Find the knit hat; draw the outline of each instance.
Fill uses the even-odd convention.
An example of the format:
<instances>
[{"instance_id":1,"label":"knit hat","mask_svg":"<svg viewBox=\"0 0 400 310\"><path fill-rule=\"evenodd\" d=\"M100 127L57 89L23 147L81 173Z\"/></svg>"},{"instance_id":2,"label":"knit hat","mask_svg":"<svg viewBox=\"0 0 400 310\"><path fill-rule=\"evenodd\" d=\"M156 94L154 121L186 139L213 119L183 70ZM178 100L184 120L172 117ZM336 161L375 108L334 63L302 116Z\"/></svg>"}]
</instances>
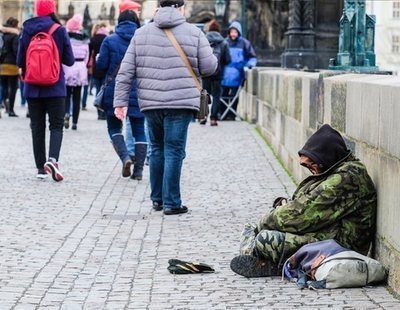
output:
<instances>
[{"instance_id":1,"label":"knit hat","mask_svg":"<svg viewBox=\"0 0 400 310\"><path fill-rule=\"evenodd\" d=\"M82 28L83 17L79 14L75 14L72 18L67 21L66 26L66 27L69 32L77 32L81 30Z\"/></svg>"},{"instance_id":2,"label":"knit hat","mask_svg":"<svg viewBox=\"0 0 400 310\"><path fill-rule=\"evenodd\" d=\"M351 151L347 149L347 147L343 138L338 132L329 125L325 124L312 135L306 142L302 149L298 152L299 156L304 155L308 157L314 161L318 165L322 172L326 171L338 162L345 158Z\"/></svg>"},{"instance_id":3,"label":"knit hat","mask_svg":"<svg viewBox=\"0 0 400 310\"><path fill-rule=\"evenodd\" d=\"M129 10L136 11L136 12L140 10L141 6L142 5L138 3L130 0L123 0L119 5L119 9L120 13L125 12L123 11Z\"/></svg>"},{"instance_id":4,"label":"knit hat","mask_svg":"<svg viewBox=\"0 0 400 310\"><path fill-rule=\"evenodd\" d=\"M220 26L218 22L216 20L212 20L209 24L208 27L208 31L211 31L220 32Z\"/></svg>"},{"instance_id":5,"label":"knit hat","mask_svg":"<svg viewBox=\"0 0 400 310\"><path fill-rule=\"evenodd\" d=\"M183 6L184 4L184 0L160 0L159 3L160 3L160 7L167 7L169 6L177 8Z\"/></svg>"},{"instance_id":6,"label":"knit hat","mask_svg":"<svg viewBox=\"0 0 400 310\"><path fill-rule=\"evenodd\" d=\"M55 1L53 0L36 0L35 5L35 11L37 16L46 16L56 12L56 8Z\"/></svg>"}]
</instances>

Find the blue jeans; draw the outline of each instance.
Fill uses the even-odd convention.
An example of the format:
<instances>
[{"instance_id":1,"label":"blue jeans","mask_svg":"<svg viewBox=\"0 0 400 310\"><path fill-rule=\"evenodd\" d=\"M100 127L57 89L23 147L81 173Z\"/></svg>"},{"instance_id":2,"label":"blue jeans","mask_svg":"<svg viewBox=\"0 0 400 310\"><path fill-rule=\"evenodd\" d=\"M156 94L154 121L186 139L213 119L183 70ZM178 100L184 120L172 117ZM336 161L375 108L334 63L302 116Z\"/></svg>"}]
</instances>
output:
<instances>
[{"instance_id":1,"label":"blue jeans","mask_svg":"<svg viewBox=\"0 0 400 310\"><path fill-rule=\"evenodd\" d=\"M180 190L180 182L182 163L186 155L185 150L188 127L193 117L194 112L187 109L181 109L177 110L171 109L162 109L158 110L152 110L144 112L148 126L151 150L150 159L150 171L151 201L162 202L165 208L169 208L173 209L180 208L182 204Z\"/></svg>"},{"instance_id":2,"label":"blue jeans","mask_svg":"<svg viewBox=\"0 0 400 310\"><path fill-rule=\"evenodd\" d=\"M144 117L140 118L130 117L129 118L131 124L132 132L133 136L137 142L146 142L146 137L144 131ZM121 134L122 132L123 122L117 118L113 115L107 115L107 123L108 133L111 140L112 136L116 134Z\"/></svg>"},{"instance_id":3,"label":"blue jeans","mask_svg":"<svg viewBox=\"0 0 400 310\"><path fill-rule=\"evenodd\" d=\"M135 140L132 133L132 129L129 117L126 120L126 126L125 130L126 132L125 137L125 141L129 156L135 156ZM147 139L147 136L146 137Z\"/></svg>"}]
</instances>

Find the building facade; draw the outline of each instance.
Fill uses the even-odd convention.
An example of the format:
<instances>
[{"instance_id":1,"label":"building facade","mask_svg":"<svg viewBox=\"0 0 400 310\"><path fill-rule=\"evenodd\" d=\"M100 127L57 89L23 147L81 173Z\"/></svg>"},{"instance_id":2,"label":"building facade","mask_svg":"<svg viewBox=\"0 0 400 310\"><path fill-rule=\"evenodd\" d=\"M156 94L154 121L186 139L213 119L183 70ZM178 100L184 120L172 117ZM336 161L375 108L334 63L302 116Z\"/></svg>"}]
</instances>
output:
<instances>
[{"instance_id":1,"label":"building facade","mask_svg":"<svg viewBox=\"0 0 400 310\"><path fill-rule=\"evenodd\" d=\"M376 61L380 70L384 70L391 71L395 74L399 74L400 70L400 0L388 0L386 1L367 1L366 9L368 14L375 15L376 19L375 45Z\"/></svg>"}]
</instances>

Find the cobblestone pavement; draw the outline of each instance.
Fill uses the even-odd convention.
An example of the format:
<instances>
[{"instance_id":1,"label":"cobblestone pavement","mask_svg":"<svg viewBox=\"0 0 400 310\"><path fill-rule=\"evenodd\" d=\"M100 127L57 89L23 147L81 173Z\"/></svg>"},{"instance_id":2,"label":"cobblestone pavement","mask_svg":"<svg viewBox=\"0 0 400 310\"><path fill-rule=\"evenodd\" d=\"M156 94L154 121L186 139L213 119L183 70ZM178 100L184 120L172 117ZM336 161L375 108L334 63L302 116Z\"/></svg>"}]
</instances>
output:
<instances>
[{"instance_id":1,"label":"cobblestone pavement","mask_svg":"<svg viewBox=\"0 0 400 310\"><path fill-rule=\"evenodd\" d=\"M394 298L385 287L312 291L298 289L293 283L285 283L279 278L246 279L235 274L229 269L229 262L238 252L238 237L245 221L254 221L269 208L274 197L292 193L294 186L270 151L251 125L244 122L221 122L218 127L202 126L196 123L191 124L182 180L183 198L190 210L187 215L167 216L151 210L149 196L148 168L141 182L120 178L120 164L107 138L105 121L96 121L95 111L90 106L89 111L82 112L77 131L66 130L60 159L65 181L57 184L50 179L37 180L32 151L29 121L21 108L17 108L18 118L3 117L0 121L0 156L2 165L0 171L0 237L0 309L251 309L400 309L400 301ZM213 265L217 271L213 274L171 275L167 269L169 258L200 261Z\"/></svg>"}]
</instances>

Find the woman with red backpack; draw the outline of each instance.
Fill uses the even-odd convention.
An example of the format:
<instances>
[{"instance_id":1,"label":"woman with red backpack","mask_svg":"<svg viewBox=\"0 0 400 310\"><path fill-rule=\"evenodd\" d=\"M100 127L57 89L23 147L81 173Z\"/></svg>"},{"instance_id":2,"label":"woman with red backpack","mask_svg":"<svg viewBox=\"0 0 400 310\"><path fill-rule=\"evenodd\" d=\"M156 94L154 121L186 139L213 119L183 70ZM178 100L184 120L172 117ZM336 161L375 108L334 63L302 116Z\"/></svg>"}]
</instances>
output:
<instances>
[{"instance_id":1,"label":"woman with red backpack","mask_svg":"<svg viewBox=\"0 0 400 310\"><path fill-rule=\"evenodd\" d=\"M30 71L39 71L46 68L33 68L29 58L33 54L28 53L29 46L41 31L44 36L49 33L49 30L53 31L51 37L55 44L55 48L54 55L49 55L59 60L57 68L53 68L52 73L57 72L54 84L49 85L41 85L28 79L25 80L24 95L27 99L30 117L34 156L36 165L38 172L37 177L41 179L46 177L46 173L50 173L55 181L62 181L63 177L59 169L58 162L62 142L65 110L66 84L63 69L61 64L72 66L75 60L70 41L65 28L61 26L60 22L55 14L56 5L54 0L36 0L35 5L36 17L29 19L24 22L17 57L17 64L22 70L22 79L27 78ZM50 141L48 157L46 159L46 147L45 143L46 125L46 115L48 113L50 134Z\"/></svg>"}]
</instances>

